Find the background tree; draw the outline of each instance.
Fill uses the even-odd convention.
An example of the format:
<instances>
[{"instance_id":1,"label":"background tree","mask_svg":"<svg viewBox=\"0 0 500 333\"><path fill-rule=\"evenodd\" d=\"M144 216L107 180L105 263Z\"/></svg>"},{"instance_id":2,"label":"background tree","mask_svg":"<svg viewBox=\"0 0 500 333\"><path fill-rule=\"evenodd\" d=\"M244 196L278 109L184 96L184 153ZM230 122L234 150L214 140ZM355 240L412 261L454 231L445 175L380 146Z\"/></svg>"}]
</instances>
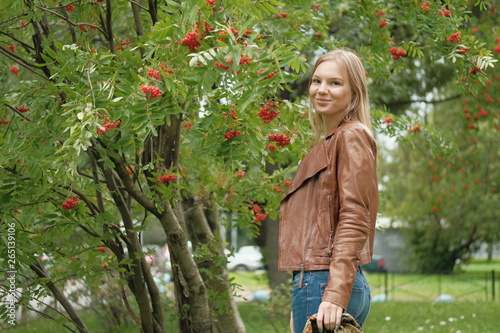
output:
<instances>
[{"instance_id":1,"label":"background tree","mask_svg":"<svg viewBox=\"0 0 500 333\"><path fill-rule=\"evenodd\" d=\"M390 111L402 115L410 99L441 92L451 76L445 75L425 85L416 83L440 69L443 74L479 68L478 76L491 65L491 49L464 30L470 10L465 1L446 5L424 2L291 1L286 4L275 1L117 1L104 0L57 3L50 1L21 0L1 3L0 58L3 68L0 118L2 135L0 201L2 224L16 223L16 265L18 285L26 291L19 295L20 305L49 293L64 307L63 325L75 331L86 332L85 324L62 292L70 281L84 281L96 301L104 295L100 284L121 292L116 306L127 311L124 321L115 321L115 326L150 332L165 332L164 295L160 293L143 251L140 235L152 217L161 223L170 250L180 332L245 331L232 297L234 291L225 269L224 240L221 234L222 212L236 212L236 226L256 232L277 217L278 203L298 161L311 144L304 95L308 75L306 63L335 46L348 45L359 53L367 68L376 114L376 126ZM414 128L410 113L388 127L388 133L399 134L394 128ZM431 152L440 150L445 141L430 137ZM465 80L464 85L474 93L481 85ZM2 259L7 258L8 243L1 242ZM269 247L267 254L276 257L276 251ZM276 227L267 237L276 237Z\"/></svg>"},{"instance_id":2,"label":"background tree","mask_svg":"<svg viewBox=\"0 0 500 333\"><path fill-rule=\"evenodd\" d=\"M410 99L409 108L400 118L386 118L381 129L387 133L396 132L403 133L407 129L397 123L405 118L410 119L414 125L404 134L400 135L395 147L388 152L384 161L382 183L384 190L383 211L395 220L406 223L405 228L412 250L412 256L406 260L408 268L426 272L440 271L452 272L458 259L466 259L482 245L498 242L498 214L494 206L497 199L499 177L497 164L499 119L499 77L497 69L478 62L458 69L455 77L439 75L453 72L453 64L444 62L439 65L443 70L436 71L434 81L444 82L440 87L436 86L420 97L416 95ZM480 11L471 7L471 17L464 24L467 41L459 40L459 48L448 57L458 62L469 50L469 41L480 41L497 59L489 58L489 65L498 60L500 40L495 33L498 29L497 8L494 4L488 11Z\"/></svg>"}]
</instances>

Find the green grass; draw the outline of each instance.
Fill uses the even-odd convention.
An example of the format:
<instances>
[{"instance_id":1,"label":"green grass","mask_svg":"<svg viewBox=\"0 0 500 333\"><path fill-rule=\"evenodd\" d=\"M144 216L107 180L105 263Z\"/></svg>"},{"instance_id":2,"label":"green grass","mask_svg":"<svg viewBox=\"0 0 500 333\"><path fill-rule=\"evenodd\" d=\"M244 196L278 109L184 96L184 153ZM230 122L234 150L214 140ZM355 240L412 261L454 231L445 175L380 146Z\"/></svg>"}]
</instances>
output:
<instances>
[{"instance_id":1,"label":"green grass","mask_svg":"<svg viewBox=\"0 0 500 333\"><path fill-rule=\"evenodd\" d=\"M397 333L414 333L431 331L435 333L448 333L471 332L491 333L498 332L497 316L500 311L500 259L492 263L476 261L462 267L463 274L440 275L396 274L388 274L389 302L374 302L364 329L365 333L392 332ZM240 314L247 328L247 333L276 333L289 332L287 315L279 314L286 312L279 308L267 307L262 303L254 302L239 302ZM231 278L245 289L237 292L241 294L268 288L267 274L244 272L231 272ZM19 326L3 330L7 333L32 333L67 332L59 324L49 320L38 319ZM82 315L90 333L108 333L103 330L103 322L93 313L87 312ZM386 283L382 274L367 274L374 295L385 293L384 287ZM449 294L455 297L455 303L435 303L435 298L440 294ZM491 281L491 270L496 270L496 302L491 299ZM485 283L487 275L490 279Z\"/></svg>"},{"instance_id":2,"label":"green grass","mask_svg":"<svg viewBox=\"0 0 500 333\"><path fill-rule=\"evenodd\" d=\"M416 333L420 332L447 333L471 332L490 333L495 333L499 331L497 317L500 312L500 302L468 302L446 303L412 302L386 302L384 303L373 303L368 319L364 326L364 333L378 333L382 332L401 333ZM275 318L271 320L267 314L255 303L242 303L239 308L249 333L276 333L289 332L287 318Z\"/></svg>"},{"instance_id":3,"label":"green grass","mask_svg":"<svg viewBox=\"0 0 500 333\"><path fill-rule=\"evenodd\" d=\"M466 272L490 272L494 269L499 276L500 276L500 259L493 260L489 261L485 260L477 259L475 260L474 260L470 263L461 265L461 269Z\"/></svg>"},{"instance_id":4,"label":"green grass","mask_svg":"<svg viewBox=\"0 0 500 333\"><path fill-rule=\"evenodd\" d=\"M500 302L465 302L443 303L415 302L395 302L373 303L370 313L364 328L365 333L393 332L398 333L428 332L439 333L477 332L486 333L494 333L499 331L498 326L497 318L500 311Z\"/></svg>"},{"instance_id":5,"label":"green grass","mask_svg":"<svg viewBox=\"0 0 500 333\"><path fill-rule=\"evenodd\" d=\"M470 332L493 333L498 332L497 316L500 311L500 302L464 302L444 303L416 302L395 302L373 303L370 313L364 328L364 333L378 333L383 332L406 333L420 332L447 333ZM289 332L286 317L277 318L269 316L269 311L263 309L259 303L251 302L244 302L239 305L241 315L246 325L248 333L280 333ZM18 327L6 330L6 333L41 333L66 332L54 322L41 319L34 321ZM86 322L90 332L103 332L99 322L85 315Z\"/></svg>"},{"instance_id":6,"label":"green grass","mask_svg":"<svg viewBox=\"0 0 500 333\"><path fill-rule=\"evenodd\" d=\"M469 264L461 266L459 273L447 274L397 274L389 273L386 275L382 273L367 273L366 275L372 289L372 295L386 294L393 301L434 301L439 296L445 294L450 295L457 301L483 301L492 300L493 296L492 270L495 271L495 295L498 300L500 289L500 260L489 262L479 260L475 260Z\"/></svg>"}]
</instances>

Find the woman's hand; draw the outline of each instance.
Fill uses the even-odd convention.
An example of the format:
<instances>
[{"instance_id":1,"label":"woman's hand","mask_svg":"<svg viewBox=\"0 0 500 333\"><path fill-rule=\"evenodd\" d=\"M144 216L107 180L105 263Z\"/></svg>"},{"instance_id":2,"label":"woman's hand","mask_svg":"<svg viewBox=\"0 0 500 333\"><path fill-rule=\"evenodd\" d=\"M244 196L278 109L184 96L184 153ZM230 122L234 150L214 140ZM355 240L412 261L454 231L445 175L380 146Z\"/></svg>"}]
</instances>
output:
<instances>
[{"instance_id":1,"label":"woman's hand","mask_svg":"<svg viewBox=\"0 0 500 333\"><path fill-rule=\"evenodd\" d=\"M318 330L332 330L339 328L341 324L341 320L343 311L343 308L339 306L329 302L323 301L320 305L318 311L317 318Z\"/></svg>"}]
</instances>

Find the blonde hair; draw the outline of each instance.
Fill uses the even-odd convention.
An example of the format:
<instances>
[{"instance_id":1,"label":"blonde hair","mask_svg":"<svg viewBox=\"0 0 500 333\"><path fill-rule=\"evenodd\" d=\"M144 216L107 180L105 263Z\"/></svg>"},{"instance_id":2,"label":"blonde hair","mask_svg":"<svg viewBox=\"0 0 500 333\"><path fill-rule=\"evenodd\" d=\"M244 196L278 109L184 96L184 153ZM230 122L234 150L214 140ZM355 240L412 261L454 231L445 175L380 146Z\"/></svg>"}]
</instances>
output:
<instances>
[{"instance_id":1,"label":"blonde hair","mask_svg":"<svg viewBox=\"0 0 500 333\"><path fill-rule=\"evenodd\" d=\"M344 73L351 87L351 99L342 117L342 121L358 121L362 123L372 130L371 122L369 101L367 84L366 79L366 72L358 56L353 51L344 48L334 50L323 55L317 60L312 73L313 74L321 63L328 61L334 61ZM309 118L317 140L321 137L323 130L323 121L320 115L315 112L311 103L310 107ZM312 74L309 82L309 88L312 83Z\"/></svg>"}]
</instances>

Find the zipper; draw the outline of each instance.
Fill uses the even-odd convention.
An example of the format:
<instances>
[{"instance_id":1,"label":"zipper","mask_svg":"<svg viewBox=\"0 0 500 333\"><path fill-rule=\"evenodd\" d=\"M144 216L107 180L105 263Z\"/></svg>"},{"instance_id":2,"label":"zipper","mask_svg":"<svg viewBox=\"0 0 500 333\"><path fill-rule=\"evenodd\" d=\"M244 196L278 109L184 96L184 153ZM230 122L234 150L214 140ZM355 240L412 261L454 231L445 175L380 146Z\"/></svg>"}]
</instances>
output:
<instances>
[{"instance_id":1,"label":"zipper","mask_svg":"<svg viewBox=\"0 0 500 333\"><path fill-rule=\"evenodd\" d=\"M301 264L300 267L299 279L298 288L302 288L303 284L304 272L304 264Z\"/></svg>"}]
</instances>

